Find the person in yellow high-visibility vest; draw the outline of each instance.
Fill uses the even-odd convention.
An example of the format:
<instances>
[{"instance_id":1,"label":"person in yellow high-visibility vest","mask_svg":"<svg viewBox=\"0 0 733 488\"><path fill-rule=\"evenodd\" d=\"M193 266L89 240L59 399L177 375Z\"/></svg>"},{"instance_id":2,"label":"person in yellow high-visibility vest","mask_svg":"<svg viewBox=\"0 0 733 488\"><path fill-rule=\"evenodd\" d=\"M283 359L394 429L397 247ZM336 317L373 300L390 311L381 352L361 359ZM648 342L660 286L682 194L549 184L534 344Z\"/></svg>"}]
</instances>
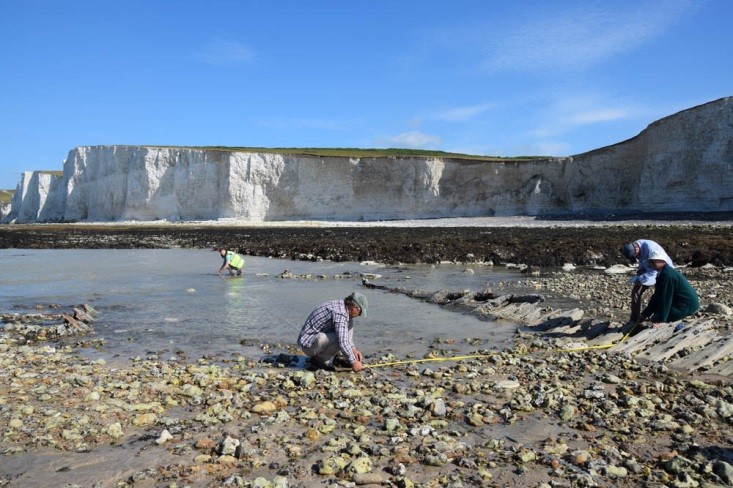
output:
<instances>
[{"instance_id":1,"label":"person in yellow high-visibility vest","mask_svg":"<svg viewBox=\"0 0 733 488\"><path fill-rule=\"evenodd\" d=\"M236 253L225 248L221 248L219 252L224 261L222 265L218 270L217 274L221 274L225 269L229 271L229 275L241 275L242 271L245 261L243 257Z\"/></svg>"}]
</instances>

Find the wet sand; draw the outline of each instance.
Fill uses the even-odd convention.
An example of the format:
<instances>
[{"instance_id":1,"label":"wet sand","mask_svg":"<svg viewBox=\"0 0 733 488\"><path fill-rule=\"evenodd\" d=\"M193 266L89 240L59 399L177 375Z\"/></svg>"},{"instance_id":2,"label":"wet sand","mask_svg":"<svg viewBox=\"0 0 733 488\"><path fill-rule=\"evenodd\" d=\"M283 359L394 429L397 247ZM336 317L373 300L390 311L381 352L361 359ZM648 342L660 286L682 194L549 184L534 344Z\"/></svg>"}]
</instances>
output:
<instances>
[{"instance_id":1,"label":"wet sand","mask_svg":"<svg viewBox=\"0 0 733 488\"><path fill-rule=\"evenodd\" d=\"M272 345L274 364L243 358L172 361L150 356L121 367L82 358L73 346L61 347L54 343L21 345L6 335L0 342L0 430L0 486L346 486L351 483L396 486L721 486L733 484L733 392L729 378L681 371L663 363L606 350L563 351L563 343L586 340L580 335L531 328L517 334L514 347L506 351L472 351L481 357L461 361L443 360L373 368L360 373L303 370L293 359L298 352L290 345ZM565 264L607 266L620 263L619 244L644 236L662 243L677 262L716 265L713 270L690 268L686 272L706 302L731 303L731 233L728 224L653 226L480 228L232 228L68 226L10 226L0 229L0 244L15 247L210 247L232 243L248 254L303 259L372 260L385 262L492 261L495 266L518 262L540 267L541 272L505 286L549 295L536 310L579 306L586 317L615 323L624 319L628 286L623 276L605 276L590 267L564 273L543 268ZM720 337L730 336L731 318L701 311L695 320L712 323ZM426 354L450 359L456 347L448 331ZM470 301L465 296L434 306L484 306L475 295ZM371 363L402 359L373 355Z\"/></svg>"}]
</instances>

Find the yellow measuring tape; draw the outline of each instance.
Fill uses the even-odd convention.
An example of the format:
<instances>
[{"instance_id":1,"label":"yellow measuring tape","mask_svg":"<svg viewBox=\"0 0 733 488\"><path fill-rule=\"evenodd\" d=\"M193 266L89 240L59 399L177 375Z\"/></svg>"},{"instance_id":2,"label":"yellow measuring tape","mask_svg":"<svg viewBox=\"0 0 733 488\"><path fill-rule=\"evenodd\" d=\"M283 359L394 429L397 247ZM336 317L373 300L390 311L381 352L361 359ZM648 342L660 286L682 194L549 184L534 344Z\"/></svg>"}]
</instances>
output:
<instances>
[{"instance_id":1,"label":"yellow measuring tape","mask_svg":"<svg viewBox=\"0 0 733 488\"><path fill-rule=\"evenodd\" d=\"M623 343L633 332L639 324L639 322L636 322L626 335L619 341L615 343L609 343L601 345L591 346L586 346L577 348L569 349L559 349L555 351L568 352L574 352L586 350L603 349L607 349L619 344Z\"/></svg>"},{"instance_id":2,"label":"yellow measuring tape","mask_svg":"<svg viewBox=\"0 0 733 488\"><path fill-rule=\"evenodd\" d=\"M490 357L494 354L477 354L475 355L469 355L445 357L436 357L419 359L403 360L371 364L364 364L363 368L373 368L417 363L428 362L458 361L466 359L483 358ZM631 329L619 342L593 346L588 346L570 349L556 349L557 352L576 352L585 350L606 349L622 343L630 336L639 324L637 321Z\"/></svg>"},{"instance_id":3,"label":"yellow measuring tape","mask_svg":"<svg viewBox=\"0 0 733 488\"><path fill-rule=\"evenodd\" d=\"M457 361L467 359L490 357L492 355L484 354L478 354L476 355L453 356L449 357L438 357L418 359L408 360L404 360L389 362L370 364L363 364L364 368L372 368L415 363L428 362Z\"/></svg>"}]
</instances>

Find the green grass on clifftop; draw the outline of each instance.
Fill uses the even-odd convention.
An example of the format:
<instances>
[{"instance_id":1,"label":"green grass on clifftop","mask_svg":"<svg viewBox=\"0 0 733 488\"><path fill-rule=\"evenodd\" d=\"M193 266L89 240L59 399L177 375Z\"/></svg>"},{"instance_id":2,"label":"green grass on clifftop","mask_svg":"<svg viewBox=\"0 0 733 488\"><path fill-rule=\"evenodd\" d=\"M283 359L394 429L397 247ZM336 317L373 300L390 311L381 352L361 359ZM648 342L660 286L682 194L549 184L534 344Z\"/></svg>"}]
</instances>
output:
<instances>
[{"instance_id":1,"label":"green grass on clifftop","mask_svg":"<svg viewBox=\"0 0 733 488\"><path fill-rule=\"evenodd\" d=\"M527 156L505 157L466 154L432 150L390 148L380 149L342 148L271 148L249 147L203 146L187 146L179 148L234 152L244 152L265 153L328 157L431 157L483 161L522 161L540 159L547 156ZM149 146L153 147L174 147L172 146Z\"/></svg>"},{"instance_id":2,"label":"green grass on clifftop","mask_svg":"<svg viewBox=\"0 0 733 488\"><path fill-rule=\"evenodd\" d=\"M0 190L0 204L6 204L10 203L15 192L15 190Z\"/></svg>"}]
</instances>

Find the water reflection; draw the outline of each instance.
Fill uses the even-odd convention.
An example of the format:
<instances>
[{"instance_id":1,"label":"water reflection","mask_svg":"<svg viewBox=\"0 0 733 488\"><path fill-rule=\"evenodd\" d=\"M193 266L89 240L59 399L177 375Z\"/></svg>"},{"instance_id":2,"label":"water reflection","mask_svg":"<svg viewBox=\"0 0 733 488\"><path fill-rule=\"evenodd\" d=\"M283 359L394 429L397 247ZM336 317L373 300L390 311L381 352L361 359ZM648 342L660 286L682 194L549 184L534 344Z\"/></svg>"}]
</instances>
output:
<instances>
[{"instance_id":1,"label":"water reflection","mask_svg":"<svg viewBox=\"0 0 733 488\"><path fill-rule=\"evenodd\" d=\"M99 355L128 357L159 353L173 355L180 351L193 356L205 355L223 357L242 354L256 358L263 354L260 343L294 345L302 323L313 308L325 300L343 298L356 289L365 294L370 304L369 317L356 320L355 341L368 358L391 352L397 357L420 356L438 339L444 340L442 346L461 351L498 347L510 339L514 326L483 321L397 294L361 288L360 272L378 274L376 281L387 285L426 290L477 290L489 287L508 276L509 271L477 266L468 274L462 265L392 267L351 263L313 263L246 257L245 277L216 276L220 258L210 251L183 249L155 250L28 250L0 249L0 311L33 311L35 305L54 303L64 306L88 303L97 309L96 335L107 343ZM326 276L309 280L281 279L279 274L286 268L298 275Z\"/></svg>"}]
</instances>

